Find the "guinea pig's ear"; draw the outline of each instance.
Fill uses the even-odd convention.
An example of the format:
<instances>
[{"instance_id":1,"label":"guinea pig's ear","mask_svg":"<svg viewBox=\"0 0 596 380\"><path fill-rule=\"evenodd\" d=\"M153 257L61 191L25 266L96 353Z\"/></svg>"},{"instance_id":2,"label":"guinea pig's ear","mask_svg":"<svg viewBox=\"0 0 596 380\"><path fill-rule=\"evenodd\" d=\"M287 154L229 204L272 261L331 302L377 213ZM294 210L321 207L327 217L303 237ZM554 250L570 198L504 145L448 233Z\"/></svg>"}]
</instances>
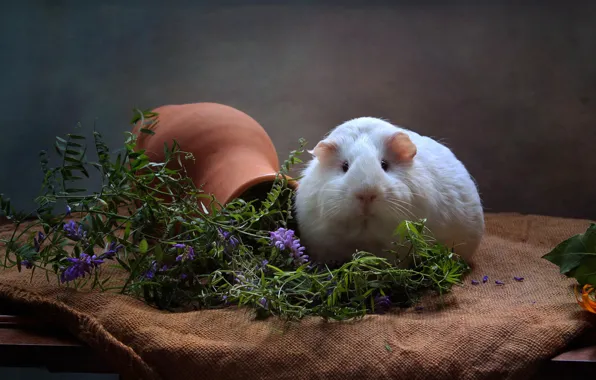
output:
<instances>
[{"instance_id":1,"label":"guinea pig's ear","mask_svg":"<svg viewBox=\"0 0 596 380\"><path fill-rule=\"evenodd\" d=\"M396 132L388 138L386 142L388 150L393 153L396 160L402 162L408 162L412 161L417 152L417 146L412 142L407 134L402 132Z\"/></svg>"},{"instance_id":2,"label":"guinea pig's ear","mask_svg":"<svg viewBox=\"0 0 596 380\"><path fill-rule=\"evenodd\" d=\"M330 162L335 159L336 154L338 150L338 146L334 143L330 142L320 141L310 153L317 158L321 163L326 164Z\"/></svg>"}]
</instances>

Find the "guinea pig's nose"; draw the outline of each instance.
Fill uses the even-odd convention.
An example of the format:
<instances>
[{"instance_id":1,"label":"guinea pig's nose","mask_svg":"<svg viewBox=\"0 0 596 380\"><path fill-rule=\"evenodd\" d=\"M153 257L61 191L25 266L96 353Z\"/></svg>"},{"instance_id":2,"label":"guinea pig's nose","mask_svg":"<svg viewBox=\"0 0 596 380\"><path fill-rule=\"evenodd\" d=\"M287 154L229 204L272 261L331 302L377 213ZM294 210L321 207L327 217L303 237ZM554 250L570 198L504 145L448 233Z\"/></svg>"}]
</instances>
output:
<instances>
[{"instance_id":1,"label":"guinea pig's nose","mask_svg":"<svg viewBox=\"0 0 596 380\"><path fill-rule=\"evenodd\" d=\"M360 191L356 194L356 198L360 201L364 203L372 203L378 196L378 192L373 189L368 189L366 190Z\"/></svg>"}]
</instances>

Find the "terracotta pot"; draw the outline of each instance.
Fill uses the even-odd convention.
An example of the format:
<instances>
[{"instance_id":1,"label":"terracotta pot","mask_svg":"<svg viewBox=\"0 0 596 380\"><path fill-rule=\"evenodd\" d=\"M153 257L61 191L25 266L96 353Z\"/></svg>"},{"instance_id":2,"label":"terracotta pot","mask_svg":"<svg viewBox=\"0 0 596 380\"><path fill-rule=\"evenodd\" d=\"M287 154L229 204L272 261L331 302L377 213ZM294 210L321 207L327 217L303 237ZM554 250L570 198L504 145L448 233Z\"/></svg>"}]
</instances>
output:
<instances>
[{"instance_id":1,"label":"terracotta pot","mask_svg":"<svg viewBox=\"0 0 596 380\"><path fill-rule=\"evenodd\" d=\"M213 103L193 103L195 104L167 105L152 110L158 114L156 126L152 129L155 134L151 135L140 132L140 123L136 124L132 131L138 136L137 147L144 150L153 162L164 162L164 143L171 147L174 139L178 142L181 150L194 154L195 162L188 160L183 161L188 174L197 187L203 185L203 191L214 195L220 204L224 204L249 191L268 192L280 167L276 150L269 136L259 123L246 114L234 108L225 105Z\"/></svg>"}]
</instances>

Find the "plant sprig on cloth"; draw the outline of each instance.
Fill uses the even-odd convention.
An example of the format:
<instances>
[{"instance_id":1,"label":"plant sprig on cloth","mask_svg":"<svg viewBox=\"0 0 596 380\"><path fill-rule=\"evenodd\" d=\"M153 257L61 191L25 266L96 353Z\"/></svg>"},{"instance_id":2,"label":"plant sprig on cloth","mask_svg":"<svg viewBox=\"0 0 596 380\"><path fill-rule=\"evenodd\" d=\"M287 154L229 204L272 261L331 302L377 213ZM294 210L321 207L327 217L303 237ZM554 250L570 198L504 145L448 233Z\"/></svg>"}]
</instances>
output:
<instances>
[{"instance_id":1,"label":"plant sprig on cloth","mask_svg":"<svg viewBox=\"0 0 596 380\"><path fill-rule=\"evenodd\" d=\"M223 206L195 185L185 173L183 161L196 159L173 141L171 147L164 146L165 162L152 162L145 152L136 148L137 136L128 132L123 151L114 156L103 141L101 134L95 130L93 145L97 154L97 161L88 161L86 138L73 133L56 139L55 149L61 165L50 168L48 152L41 152L41 167L44 174L41 195L36 198L37 208L32 214L16 213L9 200L0 196L0 212L15 224L14 234L5 241L4 268L16 267L20 270L44 271L47 277L54 276L60 284L77 288L88 287L102 291L116 291L136 297L160 308L173 309L182 307L215 308L237 305L250 307L260 316L275 315L296 320L309 315L340 320L364 316L369 313L386 311L391 305L411 305L425 291L448 292L468 270L466 263L444 246L432 242L424 233L424 221L403 221L396 229L396 244L409 246L409 254L401 260L388 260L363 252L355 252L351 261L333 267L312 262L296 234L292 212L293 190L288 184L287 175L293 165L298 164L305 145L304 139L283 164L269 191L256 197L245 194ZM133 121L143 123L142 133L152 134L159 116L155 113L138 111ZM76 184L93 170L101 177L101 191L91 193ZM116 266L121 276L112 274L105 266ZM54 210L62 202L66 212L56 214Z\"/></svg>"}]
</instances>

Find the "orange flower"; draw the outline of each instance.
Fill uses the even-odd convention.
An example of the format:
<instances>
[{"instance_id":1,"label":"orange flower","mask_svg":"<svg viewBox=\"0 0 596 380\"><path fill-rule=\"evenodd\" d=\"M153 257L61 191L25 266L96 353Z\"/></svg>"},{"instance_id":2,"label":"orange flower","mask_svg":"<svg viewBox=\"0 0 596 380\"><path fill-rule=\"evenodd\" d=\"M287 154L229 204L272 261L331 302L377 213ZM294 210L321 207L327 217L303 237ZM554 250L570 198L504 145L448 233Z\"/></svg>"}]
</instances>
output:
<instances>
[{"instance_id":1,"label":"orange flower","mask_svg":"<svg viewBox=\"0 0 596 380\"><path fill-rule=\"evenodd\" d=\"M596 296L594 286L587 284L582 287L581 299L578 297L578 293L577 286L575 286L575 291L576 299L578 303L583 309L596 314Z\"/></svg>"}]
</instances>

